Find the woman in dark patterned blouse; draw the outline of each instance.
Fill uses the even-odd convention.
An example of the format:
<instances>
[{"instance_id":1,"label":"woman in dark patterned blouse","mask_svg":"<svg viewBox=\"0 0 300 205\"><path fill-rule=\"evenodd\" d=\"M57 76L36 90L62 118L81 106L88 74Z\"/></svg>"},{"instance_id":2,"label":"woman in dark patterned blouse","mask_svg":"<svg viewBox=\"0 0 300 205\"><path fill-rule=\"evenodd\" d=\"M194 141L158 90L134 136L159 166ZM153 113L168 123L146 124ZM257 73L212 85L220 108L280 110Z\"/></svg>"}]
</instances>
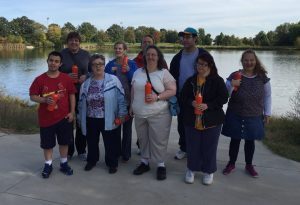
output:
<instances>
[{"instance_id":1,"label":"woman in dark patterned blouse","mask_svg":"<svg viewBox=\"0 0 300 205\"><path fill-rule=\"evenodd\" d=\"M267 72L257 57L253 50L247 50L242 54L241 61L243 69L232 73L227 79L226 85L230 95L231 95L227 109L225 122L221 133L231 138L229 150L229 162L223 171L223 175L227 175L235 169L235 163L237 159L241 139L245 140L244 148L246 165L245 170L253 177L258 177L258 174L252 164L255 147L255 140L261 140L264 136L264 123L268 123L271 112L271 91L270 78L267 77Z\"/></svg>"}]
</instances>

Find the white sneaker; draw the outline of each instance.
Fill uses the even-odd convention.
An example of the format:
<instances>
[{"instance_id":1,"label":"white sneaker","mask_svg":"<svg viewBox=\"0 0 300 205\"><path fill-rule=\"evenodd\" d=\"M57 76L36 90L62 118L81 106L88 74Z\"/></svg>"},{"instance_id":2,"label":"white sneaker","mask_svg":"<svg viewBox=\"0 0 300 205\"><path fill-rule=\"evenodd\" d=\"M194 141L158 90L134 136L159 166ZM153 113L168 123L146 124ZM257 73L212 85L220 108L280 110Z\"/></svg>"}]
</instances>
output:
<instances>
[{"instance_id":1,"label":"white sneaker","mask_svg":"<svg viewBox=\"0 0 300 205\"><path fill-rule=\"evenodd\" d=\"M202 174L204 174L202 179L202 183L205 185L209 185L213 183L213 172L212 174L204 173Z\"/></svg>"},{"instance_id":2,"label":"white sneaker","mask_svg":"<svg viewBox=\"0 0 300 205\"><path fill-rule=\"evenodd\" d=\"M192 171L188 169L186 172L185 178L185 182L189 184L195 183L194 182L194 175L193 171Z\"/></svg>"},{"instance_id":3,"label":"white sneaker","mask_svg":"<svg viewBox=\"0 0 300 205\"><path fill-rule=\"evenodd\" d=\"M180 160L187 157L186 152L179 150L175 155L175 157L174 158L178 160Z\"/></svg>"},{"instance_id":4,"label":"white sneaker","mask_svg":"<svg viewBox=\"0 0 300 205\"><path fill-rule=\"evenodd\" d=\"M85 161L87 161L87 154L85 153L81 154L78 155L78 156L80 160Z\"/></svg>"}]
</instances>

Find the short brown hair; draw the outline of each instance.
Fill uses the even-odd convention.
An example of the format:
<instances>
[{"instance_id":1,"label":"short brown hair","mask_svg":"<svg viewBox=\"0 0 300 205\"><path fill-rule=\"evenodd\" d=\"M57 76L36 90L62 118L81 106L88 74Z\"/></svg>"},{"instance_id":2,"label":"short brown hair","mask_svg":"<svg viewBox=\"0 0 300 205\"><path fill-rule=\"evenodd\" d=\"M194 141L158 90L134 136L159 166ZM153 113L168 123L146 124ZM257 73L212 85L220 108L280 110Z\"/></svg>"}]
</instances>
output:
<instances>
[{"instance_id":1,"label":"short brown hair","mask_svg":"<svg viewBox=\"0 0 300 205\"><path fill-rule=\"evenodd\" d=\"M81 37L79 33L77 32L70 32L67 36L66 42L67 40L67 42L71 39L75 38L79 40L80 43L81 41Z\"/></svg>"}]
</instances>

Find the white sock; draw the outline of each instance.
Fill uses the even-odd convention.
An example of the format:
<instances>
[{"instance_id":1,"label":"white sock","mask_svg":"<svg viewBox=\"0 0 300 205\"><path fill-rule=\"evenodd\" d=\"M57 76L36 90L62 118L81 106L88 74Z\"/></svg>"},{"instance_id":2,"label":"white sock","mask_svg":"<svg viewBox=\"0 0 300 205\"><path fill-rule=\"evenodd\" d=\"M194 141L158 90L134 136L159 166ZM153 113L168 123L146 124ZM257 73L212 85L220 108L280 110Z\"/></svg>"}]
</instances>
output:
<instances>
[{"instance_id":1,"label":"white sock","mask_svg":"<svg viewBox=\"0 0 300 205\"><path fill-rule=\"evenodd\" d=\"M149 163L148 159L142 158L141 157L141 162L145 164L146 165L150 164Z\"/></svg>"},{"instance_id":2,"label":"white sock","mask_svg":"<svg viewBox=\"0 0 300 205\"><path fill-rule=\"evenodd\" d=\"M52 159L50 160L45 160L45 164L51 165L52 163Z\"/></svg>"},{"instance_id":3,"label":"white sock","mask_svg":"<svg viewBox=\"0 0 300 205\"><path fill-rule=\"evenodd\" d=\"M161 162L156 165L159 167L165 167L165 163L163 162Z\"/></svg>"},{"instance_id":4,"label":"white sock","mask_svg":"<svg viewBox=\"0 0 300 205\"><path fill-rule=\"evenodd\" d=\"M63 163L67 162L67 157L63 158L62 159L61 157L60 162Z\"/></svg>"}]
</instances>

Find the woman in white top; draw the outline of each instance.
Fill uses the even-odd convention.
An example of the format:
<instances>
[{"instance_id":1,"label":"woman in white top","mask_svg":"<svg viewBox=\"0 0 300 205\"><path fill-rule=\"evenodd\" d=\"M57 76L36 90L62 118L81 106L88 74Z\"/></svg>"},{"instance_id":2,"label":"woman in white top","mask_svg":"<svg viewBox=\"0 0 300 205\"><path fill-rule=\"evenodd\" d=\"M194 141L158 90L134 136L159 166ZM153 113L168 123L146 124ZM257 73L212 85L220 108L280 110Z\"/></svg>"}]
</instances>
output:
<instances>
[{"instance_id":1,"label":"woman in white top","mask_svg":"<svg viewBox=\"0 0 300 205\"><path fill-rule=\"evenodd\" d=\"M166 179L166 170L164 160L166 153L170 130L172 117L171 117L168 106L168 99L176 94L176 84L175 80L169 72L168 70L163 68L163 55L159 49L155 46L152 45L147 47L144 58L144 68L138 69L134 74L132 81L132 91L131 114L135 114L135 126L139 142L140 142L141 156L141 163L133 172L134 175L140 175L150 170L149 161L150 159L157 164L157 179L162 180ZM148 71L150 80L153 88L159 93L152 92L150 95L145 96L145 85L148 80L146 71Z\"/></svg>"}]
</instances>

